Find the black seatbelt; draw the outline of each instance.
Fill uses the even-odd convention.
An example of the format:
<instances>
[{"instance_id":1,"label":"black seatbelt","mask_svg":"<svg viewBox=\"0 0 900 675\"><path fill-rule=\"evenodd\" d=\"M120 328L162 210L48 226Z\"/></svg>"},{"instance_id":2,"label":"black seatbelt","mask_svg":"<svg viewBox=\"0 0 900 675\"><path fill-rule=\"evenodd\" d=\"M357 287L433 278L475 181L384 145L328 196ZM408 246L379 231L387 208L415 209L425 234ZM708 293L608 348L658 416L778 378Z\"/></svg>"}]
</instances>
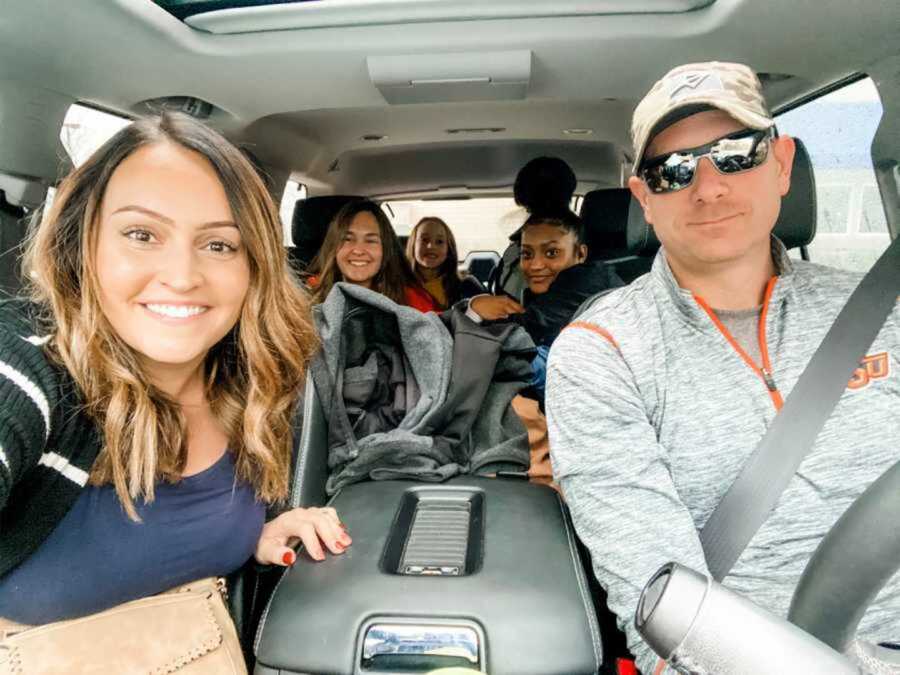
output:
<instances>
[{"instance_id":1,"label":"black seatbelt","mask_svg":"<svg viewBox=\"0 0 900 675\"><path fill-rule=\"evenodd\" d=\"M755 450L702 529L700 539L711 575L719 582L725 577L774 507L804 458L812 448L821 429L846 388L851 376L897 302L900 291L900 236L897 236L862 280L841 311Z\"/></svg>"}]
</instances>

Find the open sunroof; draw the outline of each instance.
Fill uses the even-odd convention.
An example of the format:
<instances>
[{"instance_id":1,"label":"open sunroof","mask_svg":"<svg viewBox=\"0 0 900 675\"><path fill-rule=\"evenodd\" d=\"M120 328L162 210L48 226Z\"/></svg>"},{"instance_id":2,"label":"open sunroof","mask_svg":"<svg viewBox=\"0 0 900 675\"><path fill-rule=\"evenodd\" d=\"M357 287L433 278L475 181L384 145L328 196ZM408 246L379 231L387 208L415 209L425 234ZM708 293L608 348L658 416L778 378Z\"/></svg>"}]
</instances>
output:
<instances>
[{"instance_id":1,"label":"open sunroof","mask_svg":"<svg viewBox=\"0 0 900 675\"><path fill-rule=\"evenodd\" d=\"M320 2L323 0L153 0L153 2L177 18L182 21L191 16L198 14L226 9L255 7L271 5L297 4L304 3Z\"/></svg>"},{"instance_id":2,"label":"open sunroof","mask_svg":"<svg viewBox=\"0 0 900 675\"><path fill-rule=\"evenodd\" d=\"M652 14L689 12L713 4L716 0L554 0L550 3L546 0L151 0L163 9L195 29L211 33L234 33L311 28L447 21L588 16L623 14Z\"/></svg>"}]
</instances>

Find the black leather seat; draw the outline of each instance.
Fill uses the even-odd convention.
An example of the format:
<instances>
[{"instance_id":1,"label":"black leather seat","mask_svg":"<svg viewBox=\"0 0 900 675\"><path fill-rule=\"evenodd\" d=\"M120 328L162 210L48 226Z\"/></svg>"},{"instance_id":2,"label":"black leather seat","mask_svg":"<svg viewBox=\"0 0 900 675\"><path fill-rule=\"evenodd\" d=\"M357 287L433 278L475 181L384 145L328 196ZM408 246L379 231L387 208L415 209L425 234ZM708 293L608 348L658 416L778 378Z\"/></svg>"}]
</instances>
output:
<instances>
[{"instance_id":1,"label":"black leather seat","mask_svg":"<svg viewBox=\"0 0 900 675\"><path fill-rule=\"evenodd\" d=\"M585 237L588 248L588 260L601 260L613 266L625 283L629 283L639 276L649 271L653 258L633 254L628 249L626 235L631 194L628 188L609 188L595 190L586 194L583 200L580 213L585 227Z\"/></svg>"},{"instance_id":2,"label":"black leather seat","mask_svg":"<svg viewBox=\"0 0 900 675\"><path fill-rule=\"evenodd\" d=\"M773 231L774 235L779 238L788 250L807 246L815 237L817 211L815 182L812 164L804 144L800 139L794 138L796 149L792 170L790 191L782 200L780 214ZM627 229L627 248L633 255L652 256L658 249L660 244L652 228L646 221L639 203L633 197L629 207Z\"/></svg>"},{"instance_id":3,"label":"black leather seat","mask_svg":"<svg viewBox=\"0 0 900 675\"><path fill-rule=\"evenodd\" d=\"M494 251L470 251L467 255L464 261L464 266L469 274L475 277L483 284L487 284L491 276L500 260L499 254Z\"/></svg>"},{"instance_id":4,"label":"black leather seat","mask_svg":"<svg viewBox=\"0 0 900 675\"><path fill-rule=\"evenodd\" d=\"M295 206L292 222L292 233L293 247L288 250L290 264L297 272L306 272L309 265L315 257L321 247L330 224L340 209L348 203L362 198L357 196L335 195L324 195L298 200Z\"/></svg>"},{"instance_id":5,"label":"black leather seat","mask_svg":"<svg viewBox=\"0 0 900 675\"><path fill-rule=\"evenodd\" d=\"M4 192L0 190L0 299L16 296L20 292L22 284L20 273L20 263L21 245L25 237L27 226L26 213L24 209L7 202Z\"/></svg>"},{"instance_id":6,"label":"black leather seat","mask_svg":"<svg viewBox=\"0 0 900 675\"><path fill-rule=\"evenodd\" d=\"M235 621L247 662L252 666L254 661L253 642L257 627L269 597L281 576L282 568L259 568L251 561L229 578L230 602L231 614ZM330 224L343 205L362 197L341 195L327 195L298 200L295 206L292 222L292 238L294 246L288 249L288 260L293 269L299 273L307 273L309 265L320 250ZM327 469L303 458L297 463L301 468L302 478L296 479L295 484L305 484L302 500L294 502L295 506L319 506L325 503L324 485ZM298 433L295 442L303 449L309 442L309 434L315 432L317 418L313 415L306 415L313 421L302 426L302 433ZM302 407L298 411L298 425L303 422ZM312 399L308 397L304 400L309 404Z\"/></svg>"}]
</instances>

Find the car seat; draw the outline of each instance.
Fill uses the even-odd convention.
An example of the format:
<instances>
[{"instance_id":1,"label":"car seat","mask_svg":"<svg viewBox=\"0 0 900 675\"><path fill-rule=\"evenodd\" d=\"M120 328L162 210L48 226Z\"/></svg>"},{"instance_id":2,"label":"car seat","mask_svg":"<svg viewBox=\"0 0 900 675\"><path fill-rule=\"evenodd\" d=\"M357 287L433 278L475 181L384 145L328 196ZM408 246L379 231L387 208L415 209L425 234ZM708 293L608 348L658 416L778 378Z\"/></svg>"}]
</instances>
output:
<instances>
[{"instance_id":1,"label":"car seat","mask_svg":"<svg viewBox=\"0 0 900 675\"><path fill-rule=\"evenodd\" d=\"M580 215L584 224L586 243L588 247L588 260L600 260L612 266L620 278L627 284L648 271L652 264L652 256L636 255L629 251L626 236L629 208L632 197L629 188L608 188L595 190L586 194L581 205Z\"/></svg>"},{"instance_id":2,"label":"car seat","mask_svg":"<svg viewBox=\"0 0 900 675\"><path fill-rule=\"evenodd\" d=\"M487 284L501 257L494 251L483 250L485 251L470 251L466 256L463 265L467 272L483 284Z\"/></svg>"},{"instance_id":3,"label":"car seat","mask_svg":"<svg viewBox=\"0 0 900 675\"><path fill-rule=\"evenodd\" d=\"M22 280L20 275L19 258L22 243L25 238L27 227L26 209L14 205L8 202L4 191L0 190L0 299L14 297L20 292L22 285Z\"/></svg>"},{"instance_id":4,"label":"car seat","mask_svg":"<svg viewBox=\"0 0 900 675\"><path fill-rule=\"evenodd\" d=\"M318 253L324 241L329 225L343 206L362 197L341 195L324 195L298 200L295 206L292 221L292 235L293 247L288 249L288 256L291 267L298 272L307 273L309 265Z\"/></svg>"}]
</instances>

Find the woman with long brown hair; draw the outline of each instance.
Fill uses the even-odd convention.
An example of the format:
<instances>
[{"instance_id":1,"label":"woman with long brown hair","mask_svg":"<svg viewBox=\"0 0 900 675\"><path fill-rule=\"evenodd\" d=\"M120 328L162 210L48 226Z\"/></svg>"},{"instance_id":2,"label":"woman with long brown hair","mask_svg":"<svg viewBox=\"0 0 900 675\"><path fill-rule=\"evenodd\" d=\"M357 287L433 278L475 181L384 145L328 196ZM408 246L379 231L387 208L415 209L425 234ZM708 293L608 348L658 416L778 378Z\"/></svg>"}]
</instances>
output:
<instances>
[{"instance_id":1,"label":"woman with long brown hair","mask_svg":"<svg viewBox=\"0 0 900 675\"><path fill-rule=\"evenodd\" d=\"M356 284L383 294L398 304L408 305L424 312L438 310L437 304L422 287L408 266L398 239L387 217L379 205L369 200L359 199L348 203L338 212L329 227L321 249L310 267L315 272L312 281L314 302L323 302L335 284L340 281Z\"/></svg>"},{"instance_id":2,"label":"woman with long brown hair","mask_svg":"<svg viewBox=\"0 0 900 675\"><path fill-rule=\"evenodd\" d=\"M251 163L220 135L185 115L166 114L136 121L119 132L61 183L52 204L32 231L23 263L31 298L0 303L0 566L0 647L4 642L4 625L45 624L81 616L104 616L104 610L204 578L229 574L254 555L260 563L292 564L297 540L313 558L324 559L323 547L338 554L351 543L332 509L293 509L265 523L266 507L284 502L288 494L292 411L308 362L318 345L306 294L290 276L281 242L279 215ZM31 632L18 626L10 640L27 640ZM67 661L53 665L66 672Z\"/></svg>"},{"instance_id":3,"label":"woman with long brown hair","mask_svg":"<svg viewBox=\"0 0 900 675\"><path fill-rule=\"evenodd\" d=\"M457 244L454 236L447 223L440 218L428 215L419 220L410 233L406 248L406 257L417 279L428 293L434 298L440 310L445 310L461 299L472 297L486 291L473 276L461 276L458 270L459 261Z\"/></svg>"}]
</instances>

